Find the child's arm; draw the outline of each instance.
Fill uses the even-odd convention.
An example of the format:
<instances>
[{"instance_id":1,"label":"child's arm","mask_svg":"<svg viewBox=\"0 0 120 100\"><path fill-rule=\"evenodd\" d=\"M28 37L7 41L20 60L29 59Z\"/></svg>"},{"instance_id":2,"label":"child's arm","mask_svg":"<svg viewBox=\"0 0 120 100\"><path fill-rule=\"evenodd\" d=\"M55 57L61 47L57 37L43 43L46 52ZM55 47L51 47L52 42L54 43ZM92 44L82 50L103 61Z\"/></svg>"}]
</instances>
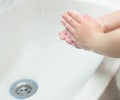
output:
<instances>
[{"instance_id":1,"label":"child's arm","mask_svg":"<svg viewBox=\"0 0 120 100\"><path fill-rule=\"evenodd\" d=\"M100 34L96 36L98 37L94 38L94 39L92 43L90 44L92 44L91 47L92 51L103 55L113 57L120 58L120 28L115 30L114 30L110 32L107 34Z\"/></svg>"},{"instance_id":2,"label":"child's arm","mask_svg":"<svg viewBox=\"0 0 120 100\"><path fill-rule=\"evenodd\" d=\"M113 12L109 14L104 15L98 18L101 22L102 20L102 24L103 23L105 28L104 32L108 32L118 28L120 27L120 11L116 11L114 12Z\"/></svg>"},{"instance_id":3,"label":"child's arm","mask_svg":"<svg viewBox=\"0 0 120 100\"><path fill-rule=\"evenodd\" d=\"M62 25L63 24L68 33L72 35L74 37L74 41L75 43L78 47L82 47L84 49L90 50L97 53L107 56L114 57L120 57L120 28L112 31L110 32L107 33L109 34L104 34L104 28L101 24L100 22L95 19L87 15L83 16L81 16L75 11L71 11L66 13L63 15Z\"/></svg>"},{"instance_id":4,"label":"child's arm","mask_svg":"<svg viewBox=\"0 0 120 100\"><path fill-rule=\"evenodd\" d=\"M115 11L117 12L113 12L109 14L104 15L99 17L98 20L101 21L99 22L103 24L104 28L104 32L107 33L115 29L120 28L120 22L119 18L120 14L120 11ZM68 36L70 35L66 33L68 31L63 30L65 31L61 31L59 34L61 39L65 40L68 44L71 44L76 47L75 44L71 39L72 38L68 38L72 36ZM76 18L79 18L77 15Z\"/></svg>"}]
</instances>

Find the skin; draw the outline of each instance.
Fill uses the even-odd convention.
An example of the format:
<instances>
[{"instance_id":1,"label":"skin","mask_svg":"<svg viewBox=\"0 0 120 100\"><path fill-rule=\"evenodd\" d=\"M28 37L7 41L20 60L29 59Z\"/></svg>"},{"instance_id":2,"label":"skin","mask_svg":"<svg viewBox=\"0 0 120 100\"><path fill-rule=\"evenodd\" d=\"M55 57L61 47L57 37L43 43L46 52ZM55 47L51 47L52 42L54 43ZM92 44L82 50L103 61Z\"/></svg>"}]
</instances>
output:
<instances>
[{"instance_id":1,"label":"skin","mask_svg":"<svg viewBox=\"0 0 120 100\"><path fill-rule=\"evenodd\" d=\"M120 14L120 11L116 11L111 13L98 17L100 18L98 18L104 25L104 31L105 33L108 32L112 31L116 29L120 28L120 22L119 18Z\"/></svg>"},{"instance_id":2,"label":"skin","mask_svg":"<svg viewBox=\"0 0 120 100\"><path fill-rule=\"evenodd\" d=\"M114 57L120 57L120 52L119 54L120 49L120 45L119 47L120 41L120 28L119 30L120 25L120 21L118 20L120 15L120 11L116 12L106 15L102 16L101 17L97 19L93 18L88 15L85 15L81 16L78 12L71 10L73 11L69 11L65 13L64 13L62 17L64 19L61 22L65 28L65 30L61 32L60 33L60 37L68 43L78 48L82 48L86 50L90 50L97 53L107 56ZM113 16L116 19L114 20L113 21ZM108 34L105 34L106 33Z\"/></svg>"},{"instance_id":3,"label":"skin","mask_svg":"<svg viewBox=\"0 0 120 100\"><path fill-rule=\"evenodd\" d=\"M120 22L119 18L120 14L120 11L115 11L117 12L114 12L101 16L96 19L100 21L99 22L103 24L104 28L104 32L106 33L116 29L120 27ZM66 41L67 43L72 45L78 48L75 44L71 38L72 36L69 34L68 33L66 30L64 30L60 32L59 35L61 39Z\"/></svg>"}]
</instances>

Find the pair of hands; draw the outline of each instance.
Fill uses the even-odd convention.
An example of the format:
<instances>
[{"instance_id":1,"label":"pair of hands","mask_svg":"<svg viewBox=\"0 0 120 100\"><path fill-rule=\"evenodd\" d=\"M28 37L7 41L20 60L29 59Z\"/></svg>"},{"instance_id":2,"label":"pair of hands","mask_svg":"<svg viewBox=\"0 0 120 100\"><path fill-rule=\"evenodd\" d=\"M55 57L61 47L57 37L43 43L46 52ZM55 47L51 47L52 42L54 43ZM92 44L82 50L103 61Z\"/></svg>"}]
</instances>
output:
<instances>
[{"instance_id":1,"label":"pair of hands","mask_svg":"<svg viewBox=\"0 0 120 100\"><path fill-rule=\"evenodd\" d=\"M61 22L64 27L65 27L65 31L64 29L63 31L59 33L59 35L61 39L66 41L69 44L73 45L74 47L81 48L88 50L92 49L91 48L92 43L97 41L94 41L98 39L96 38L99 37L99 34L103 34L104 32L104 26L102 22L100 20L93 18L86 14L81 16L79 13L73 10L72 10L70 11L69 11L63 14L62 16L62 20Z\"/></svg>"}]
</instances>

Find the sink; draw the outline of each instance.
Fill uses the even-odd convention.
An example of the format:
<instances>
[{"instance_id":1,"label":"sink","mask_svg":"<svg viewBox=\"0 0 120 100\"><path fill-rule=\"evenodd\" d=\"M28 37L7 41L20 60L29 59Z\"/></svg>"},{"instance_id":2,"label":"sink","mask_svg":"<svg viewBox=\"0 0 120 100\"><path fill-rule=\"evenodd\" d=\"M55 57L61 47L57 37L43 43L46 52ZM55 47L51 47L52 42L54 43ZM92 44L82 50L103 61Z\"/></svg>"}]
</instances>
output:
<instances>
[{"instance_id":1,"label":"sink","mask_svg":"<svg viewBox=\"0 0 120 100\"><path fill-rule=\"evenodd\" d=\"M13 5L11 5L11 9L7 10L7 8L0 16L0 68L1 66L0 75L0 98L6 100L12 100L15 98L9 94L9 90L10 86L16 81L22 79L30 79L34 80L38 84L39 88L35 95L34 95L26 100L74 100L77 95L81 89L87 81L99 66L104 57L104 56L98 54L83 50L77 49L65 43L59 39L58 32L64 29L60 23L61 19L61 14L68 10L72 9L76 10L82 14L87 13L93 16L99 16L106 13L116 10L118 6L111 5L111 6L106 3L101 3L84 0L67 0L63 1L59 0L23 0L19 1L19 0Z\"/></svg>"}]
</instances>

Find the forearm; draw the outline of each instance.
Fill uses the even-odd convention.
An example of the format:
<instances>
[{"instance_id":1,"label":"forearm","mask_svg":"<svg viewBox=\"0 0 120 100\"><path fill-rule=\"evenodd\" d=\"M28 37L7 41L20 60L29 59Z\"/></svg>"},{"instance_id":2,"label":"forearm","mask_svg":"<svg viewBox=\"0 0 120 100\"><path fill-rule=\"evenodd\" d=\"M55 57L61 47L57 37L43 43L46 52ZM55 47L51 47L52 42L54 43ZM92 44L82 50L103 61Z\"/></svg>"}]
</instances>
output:
<instances>
[{"instance_id":1,"label":"forearm","mask_svg":"<svg viewBox=\"0 0 120 100\"><path fill-rule=\"evenodd\" d=\"M120 29L115 29L117 30L114 30L110 32L108 33L110 34L100 34L100 36L96 37L97 38L93 41L92 45L92 48L91 48L93 52L95 52L106 56L120 58Z\"/></svg>"},{"instance_id":2,"label":"forearm","mask_svg":"<svg viewBox=\"0 0 120 100\"><path fill-rule=\"evenodd\" d=\"M113 12L109 14L104 15L99 17L98 19L100 19L100 22L101 20L104 25L105 27L105 32L108 32L118 28L120 28L120 11L115 11L117 12Z\"/></svg>"}]
</instances>

